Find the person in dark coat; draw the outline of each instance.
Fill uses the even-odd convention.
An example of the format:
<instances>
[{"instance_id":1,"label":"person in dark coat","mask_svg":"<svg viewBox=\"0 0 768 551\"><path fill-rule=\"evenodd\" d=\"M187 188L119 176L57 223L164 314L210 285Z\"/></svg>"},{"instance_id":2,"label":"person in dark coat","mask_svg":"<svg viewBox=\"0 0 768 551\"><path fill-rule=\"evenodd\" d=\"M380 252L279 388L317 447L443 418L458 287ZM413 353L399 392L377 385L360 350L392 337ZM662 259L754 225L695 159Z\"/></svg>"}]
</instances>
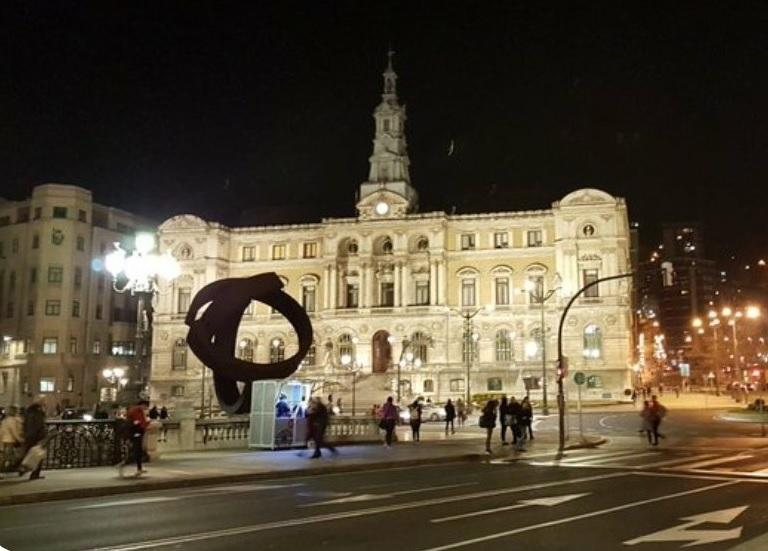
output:
<instances>
[{"instance_id":1,"label":"person in dark coat","mask_svg":"<svg viewBox=\"0 0 768 551\"><path fill-rule=\"evenodd\" d=\"M393 404L393 399L390 395L379 411L379 415L381 419L379 427L385 430L385 447L390 448L392 444L394 432L399 419L399 409Z\"/></svg>"},{"instance_id":2,"label":"person in dark coat","mask_svg":"<svg viewBox=\"0 0 768 551\"><path fill-rule=\"evenodd\" d=\"M502 396L498 411L499 415L499 418L501 434L500 433L502 445L508 445L508 442L506 440L506 433L509 426L510 419L509 410L508 400L506 396Z\"/></svg>"},{"instance_id":3,"label":"person in dark coat","mask_svg":"<svg viewBox=\"0 0 768 551\"><path fill-rule=\"evenodd\" d=\"M445 432L447 436L450 426L451 434L455 434L454 421L456 417L456 410L453 404L451 399L448 399L445 408Z\"/></svg>"},{"instance_id":4,"label":"person in dark coat","mask_svg":"<svg viewBox=\"0 0 768 551\"><path fill-rule=\"evenodd\" d=\"M482 410L480 418L480 426L486 429L487 433L486 440L486 454L491 454L491 444L492 434L496 424L497 409L498 403L496 400L490 399Z\"/></svg>"},{"instance_id":5,"label":"person in dark coat","mask_svg":"<svg viewBox=\"0 0 768 551\"><path fill-rule=\"evenodd\" d=\"M149 410L148 415L150 419L154 420L159 418L159 413L157 408L156 405Z\"/></svg>"},{"instance_id":6,"label":"person in dark coat","mask_svg":"<svg viewBox=\"0 0 768 551\"><path fill-rule=\"evenodd\" d=\"M161 420L165 420L169 418L168 409L164 406L162 406L159 413L159 417Z\"/></svg>"},{"instance_id":7,"label":"person in dark coat","mask_svg":"<svg viewBox=\"0 0 768 551\"><path fill-rule=\"evenodd\" d=\"M410 424L412 431L412 435L413 441L420 441L420 427L422 423L422 415L423 409L421 403L417 400L411 404L410 408Z\"/></svg>"},{"instance_id":8,"label":"person in dark coat","mask_svg":"<svg viewBox=\"0 0 768 551\"><path fill-rule=\"evenodd\" d=\"M117 465L121 477L122 477L126 466L130 463L135 462L137 469L135 475L137 477L147 472L143 469L142 462L144 453L143 446L143 437L149 423L146 413L149 406L149 402L142 399L128 410L126 417L128 428L128 434L132 444L132 457L126 458Z\"/></svg>"},{"instance_id":9,"label":"person in dark coat","mask_svg":"<svg viewBox=\"0 0 768 551\"><path fill-rule=\"evenodd\" d=\"M521 419L522 425L521 429L523 433L527 433L527 438L534 439L532 428L532 423L533 415L532 408L528 395L521 401L522 417Z\"/></svg>"},{"instance_id":10,"label":"person in dark coat","mask_svg":"<svg viewBox=\"0 0 768 551\"><path fill-rule=\"evenodd\" d=\"M526 430L523 424L524 414L521 403L516 401L515 397L511 397L509 405L509 411L511 418L512 428L514 436L513 441L516 450L523 451L523 446L526 434L525 433Z\"/></svg>"},{"instance_id":11,"label":"person in dark coat","mask_svg":"<svg viewBox=\"0 0 768 551\"><path fill-rule=\"evenodd\" d=\"M314 440L315 446L315 450L311 458L317 458L321 457L321 448L326 447L331 453L336 454L337 450L331 445L325 442L325 434L329 420L329 410L320 397L317 397L312 399L307 412L307 421L309 425L310 434L310 438Z\"/></svg>"},{"instance_id":12,"label":"person in dark coat","mask_svg":"<svg viewBox=\"0 0 768 551\"><path fill-rule=\"evenodd\" d=\"M25 455L34 445L43 444L47 435L46 424L45 401L45 397L40 397L26 409L23 426L24 435ZM41 474L42 468L42 460L39 465L30 475L30 480L40 479L45 477ZM24 470L20 470L20 475L24 474Z\"/></svg>"}]
</instances>

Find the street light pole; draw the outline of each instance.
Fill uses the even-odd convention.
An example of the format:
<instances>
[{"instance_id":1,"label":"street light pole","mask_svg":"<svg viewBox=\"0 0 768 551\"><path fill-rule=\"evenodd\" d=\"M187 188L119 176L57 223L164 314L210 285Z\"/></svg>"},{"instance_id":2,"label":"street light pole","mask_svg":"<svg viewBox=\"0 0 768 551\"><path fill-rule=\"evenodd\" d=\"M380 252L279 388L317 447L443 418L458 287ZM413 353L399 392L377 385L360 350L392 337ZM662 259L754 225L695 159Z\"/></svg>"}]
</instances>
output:
<instances>
[{"instance_id":1,"label":"street light pole","mask_svg":"<svg viewBox=\"0 0 768 551\"><path fill-rule=\"evenodd\" d=\"M540 307L541 321L540 320L541 337L540 341L542 362L542 415L549 415L547 393L547 375L546 352L546 337L545 314L545 304L560 288L559 284L545 293L541 289L541 292L537 292L536 285L529 279L526 283L526 287L522 292L528 292L533 299Z\"/></svg>"},{"instance_id":2,"label":"street light pole","mask_svg":"<svg viewBox=\"0 0 768 551\"><path fill-rule=\"evenodd\" d=\"M565 401L563 380L565 375L562 336L565 319L570 308L578 297L582 295L586 290L603 282L636 276L636 272L631 272L612 276L601 278L591 282L580 289L573 295L563 310L559 321L557 345L558 349L557 372L557 378L558 392L557 397L559 424L558 422L559 436L558 448L559 452L563 452L565 447Z\"/></svg>"}]
</instances>

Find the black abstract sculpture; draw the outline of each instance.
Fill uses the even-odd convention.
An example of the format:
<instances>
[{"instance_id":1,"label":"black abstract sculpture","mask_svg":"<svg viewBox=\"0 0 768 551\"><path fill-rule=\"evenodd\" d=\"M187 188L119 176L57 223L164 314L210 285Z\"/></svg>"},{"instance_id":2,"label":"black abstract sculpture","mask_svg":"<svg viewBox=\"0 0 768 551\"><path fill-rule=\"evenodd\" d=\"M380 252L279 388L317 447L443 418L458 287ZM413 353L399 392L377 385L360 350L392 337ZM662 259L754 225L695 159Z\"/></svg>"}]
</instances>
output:
<instances>
[{"instance_id":1,"label":"black abstract sculpture","mask_svg":"<svg viewBox=\"0 0 768 551\"><path fill-rule=\"evenodd\" d=\"M247 413L250 408L252 381L266 379L285 378L294 373L307 353L313 341L312 325L303 307L282 290L283 284L278 275L272 272L245 278L231 278L215 281L202 288L193 299L184 323L189 326L187 341L192 351L204 365L212 369L215 391L222 409L230 414ZM292 325L298 336L299 347L296 354L279 362L263 364L244 361L234 356L238 330L243 313L253 299L266 304L282 314ZM238 382L246 383L243 392L238 387ZM198 313L205 304L209 305L198 318Z\"/></svg>"}]
</instances>

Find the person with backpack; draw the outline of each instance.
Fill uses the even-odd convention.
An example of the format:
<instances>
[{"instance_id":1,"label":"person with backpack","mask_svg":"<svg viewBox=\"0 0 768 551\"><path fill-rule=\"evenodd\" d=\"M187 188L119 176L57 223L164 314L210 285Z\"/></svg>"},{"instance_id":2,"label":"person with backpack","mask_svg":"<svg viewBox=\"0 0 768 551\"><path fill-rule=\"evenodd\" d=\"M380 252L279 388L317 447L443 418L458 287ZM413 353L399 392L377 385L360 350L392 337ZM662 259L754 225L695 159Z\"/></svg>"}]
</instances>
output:
<instances>
[{"instance_id":1,"label":"person with backpack","mask_svg":"<svg viewBox=\"0 0 768 551\"><path fill-rule=\"evenodd\" d=\"M493 431L496 425L496 420L498 401L492 399L487 402L480 415L479 422L479 426L486 429L486 454L491 455L491 442Z\"/></svg>"},{"instance_id":2,"label":"person with backpack","mask_svg":"<svg viewBox=\"0 0 768 551\"><path fill-rule=\"evenodd\" d=\"M420 427L422 423L422 417L423 409L420 400L415 400L409 408L410 418L410 424L412 431L412 435L413 441L417 442L420 441Z\"/></svg>"},{"instance_id":3,"label":"person with backpack","mask_svg":"<svg viewBox=\"0 0 768 551\"><path fill-rule=\"evenodd\" d=\"M445 434L448 435L449 428L450 426L451 434L455 434L455 430L454 421L456 417L456 409L451 399L448 399L444 409L445 409Z\"/></svg>"},{"instance_id":4,"label":"person with backpack","mask_svg":"<svg viewBox=\"0 0 768 551\"><path fill-rule=\"evenodd\" d=\"M147 472L142 466L142 462L144 454L143 444L144 434L149 424L149 420L146 414L149 407L149 400L141 399L137 404L129 408L126 416L127 426L127 433L132 445L132 458L126 458L117 465L121 478L127 464L135 462L137 467L135 475L137 477Z\"/></svg>"}]
</instances>

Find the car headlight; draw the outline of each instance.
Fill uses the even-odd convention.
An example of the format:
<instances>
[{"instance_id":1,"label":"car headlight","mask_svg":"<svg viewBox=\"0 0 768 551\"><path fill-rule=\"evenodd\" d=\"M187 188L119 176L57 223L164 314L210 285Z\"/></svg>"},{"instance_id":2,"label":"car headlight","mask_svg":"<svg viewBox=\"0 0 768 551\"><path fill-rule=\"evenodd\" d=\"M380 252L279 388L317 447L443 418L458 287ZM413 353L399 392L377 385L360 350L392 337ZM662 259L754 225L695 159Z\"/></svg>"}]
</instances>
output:
<instances>
[{"instance_id":1,"label":"car headlight","mask_svg":"<svg viewBox=\"0 0 768 551\"><path fill-rule=\"evenodd\" d=\"M84 421L91 421L93 420L93 416L89 414L84 414L82 418L83 418Z\"/></svg>"}]
</instances>

